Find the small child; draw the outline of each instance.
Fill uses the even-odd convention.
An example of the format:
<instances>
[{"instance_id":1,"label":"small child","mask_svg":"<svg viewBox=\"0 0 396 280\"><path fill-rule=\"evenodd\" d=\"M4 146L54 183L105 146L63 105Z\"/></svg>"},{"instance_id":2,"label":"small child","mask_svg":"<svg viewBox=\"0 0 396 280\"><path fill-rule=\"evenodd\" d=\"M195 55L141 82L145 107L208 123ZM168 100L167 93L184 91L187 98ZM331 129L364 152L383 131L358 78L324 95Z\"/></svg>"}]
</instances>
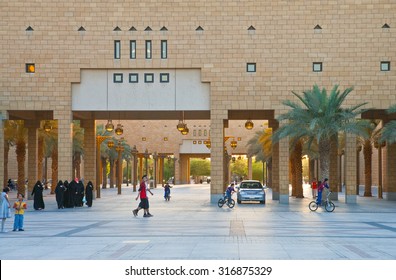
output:
<instances>
[{"instance_id":1,"label":"small child","mask_svg":"<svg viewBox=\"0 0 396 280\"><path fill-rule=\"evenodd\" d=\"M17 198L18 200L14 203L13 207L15 210L15 214L13 231L18 231L16 230L23 231L24 231L23 227L24 217L24 213L26 208L27 210L27 203L22 199L24 199L24 195L20 193L18 193Z\"/></svg>"},{"instance_id":2,"label":"small child","mask_svg":"<svg viewBox=\"0 0 396 280\"><path fill-rule=\"evenodd\" d=\"M164 187L164 197L166 201L169 201L170 199L170 185L167 183Z\"/></svg>"}]
</instances>

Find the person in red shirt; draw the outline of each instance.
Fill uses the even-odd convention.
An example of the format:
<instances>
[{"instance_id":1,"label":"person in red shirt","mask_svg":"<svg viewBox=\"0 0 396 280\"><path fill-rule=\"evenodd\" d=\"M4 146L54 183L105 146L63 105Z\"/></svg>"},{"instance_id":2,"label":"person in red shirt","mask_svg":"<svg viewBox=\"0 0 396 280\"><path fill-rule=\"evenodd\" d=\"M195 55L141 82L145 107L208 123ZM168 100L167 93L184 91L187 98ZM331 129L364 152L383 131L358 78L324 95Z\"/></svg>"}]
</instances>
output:
<instances>
[{"instance_id":1,"label":"person in red shirt","mask_svg":"<svg viewBox=\"0 0 396 280\"><path fill-rule=\"evenodd\" d=\"M312 191L312 195L314 199L317 197L317 190L318 184L316 178L313 178L313 180L311 184Z\"/></svg>"},{"instance_id":2,"label":"person in red shirt","mask_svg":"<svg viewBox=\"0 0 396 280\"><path fill-rule=\"evenodd\" d=\"M150 217L154 216L149 212L149 203L147 195L147 190L152 196L153 194L150 190L148 184L148 180L147 175L143 175L142 177L142 181L140 184L139 191L138 189L138 194L135 200L137 200L140 196L140 202L138 206L139 207L132 211L135 217L136 217L141 209L144 209L144 213L143 217Z\"/></svg>"}]
</instances>

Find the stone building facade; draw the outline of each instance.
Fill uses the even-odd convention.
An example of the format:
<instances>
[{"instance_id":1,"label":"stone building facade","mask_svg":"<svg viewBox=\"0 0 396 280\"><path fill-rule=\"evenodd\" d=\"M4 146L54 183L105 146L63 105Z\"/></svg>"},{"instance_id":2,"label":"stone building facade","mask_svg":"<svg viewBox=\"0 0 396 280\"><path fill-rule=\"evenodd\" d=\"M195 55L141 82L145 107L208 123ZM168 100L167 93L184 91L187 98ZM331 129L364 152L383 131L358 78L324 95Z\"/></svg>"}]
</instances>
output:
<instances>
[{"instance_id":1,"label":"stone building facade","mask_svg":"<svg viewBox=\"0 0 396 280\"><path fill-rule=\"evenodd\" d=\"M287 110L281 101L293 98L291 91L300 92L317 84L321 87L331 88L338 83L342 89L353 86L354 90L345 103L349 106L365 101L372 110L364 117L387 119L383 111L396 102L396 76L392 65L396 55L396 39L395 30L396 4L393 0L329 1L310 0L284 1L238 1L234 0L216 1L212 0L190 1L171 0L125 1L101 0L84 1L74 0L65 2L45 0L38 2L14 0L1 2L0 16L2 24L0 48L0 109L2 119L23 119L29 130L28 150L29 182L35 182L37 171L34 163L37 157L37 129L41 120L58 119L59 133L58 155L63 159L59 166L58 178L69 178L72 171L72 157L71 124L73 119L81 119L85 130L86 162L84 166L86 178L95 178L95 121L109 119L179 119L182 111L186 111L186 119L210 119L212 177L211 200L215 201L222 192L224 181L224 131L230 121L252 119L268 120L269 127L277 129L276 117ZM273 180L274 199L279 199L280 203L288 203L289 195L288 168L289 146L286 138L273 147ZM346 199L348 203L356 203L356 138L349 136L345 143ZM396 149L393 145L386 148L387 171L385 181L389 199L396 200L396 163ZM148 91L145 83L174 77L178 84L168 93L180 102L173 107L157 94L161 84L155 84L156 90ZM103 106L103 95L95 77L103 74L111 91L107 91L108 100L119 100L110 107ZM144 103L141 98L124 99L136 81L135 73L139 74L138 96L147 92L152 103ZM190 71L199 73L200 84L190 93L185 90L190 80L198 77L185 74ZM0 132L0 156L3 156L4 134ZM125 83L119 91L114 83ZM2 163L0 163L0 177L4 176ZM89 94L89 101L82 104L78 100L85 100ZM27 73L33 64L35 73Z\"/></svg>"}]
</instances>

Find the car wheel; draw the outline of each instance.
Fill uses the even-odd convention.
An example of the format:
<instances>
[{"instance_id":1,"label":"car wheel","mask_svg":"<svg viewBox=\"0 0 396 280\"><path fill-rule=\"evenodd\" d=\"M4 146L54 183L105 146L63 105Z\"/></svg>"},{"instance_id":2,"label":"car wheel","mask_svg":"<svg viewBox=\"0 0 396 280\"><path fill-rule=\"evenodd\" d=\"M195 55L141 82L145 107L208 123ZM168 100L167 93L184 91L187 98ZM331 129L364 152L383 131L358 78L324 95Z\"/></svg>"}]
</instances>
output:
<instances>
[{"instance_id":1,"label":"car wheel","mask_svg":"<svg viewBox=\"0 0 396 280\"><path fill-rule=\"evenodd\" d=\"M237 203L240 204L241 204L241 200L237 200Z\"/></svg>"},{"instance_id":2,"label":"car wheel","mask_svg":"<svg viewBox=\"0 0 396 280\"><path fill-rule=\"evenodd\" d=\"M265 204L265 201L260 201L260 204Z\"/></svg>"}]
</instances>

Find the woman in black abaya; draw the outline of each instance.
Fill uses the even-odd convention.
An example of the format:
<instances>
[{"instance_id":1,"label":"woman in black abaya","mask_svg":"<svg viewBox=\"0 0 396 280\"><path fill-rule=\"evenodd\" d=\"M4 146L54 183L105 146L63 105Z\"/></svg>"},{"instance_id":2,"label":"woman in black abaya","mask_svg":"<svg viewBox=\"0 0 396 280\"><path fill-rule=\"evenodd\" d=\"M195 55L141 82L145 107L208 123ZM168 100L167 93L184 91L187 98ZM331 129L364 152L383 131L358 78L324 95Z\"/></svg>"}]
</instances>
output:
<instances>
[{"instance_id":1,"label":"woman in black abaya","mask_svg":"<svg viewBox=\"0 0 396 280\"><path fill-rule=\"evenodd\" d=\"M43 197L43 190L44 190L43 186L40 181L37 181L33 188L33 190L31 194L33 196L34 194L34 202L33 206L35 210L43 210L45 207Z\"/></svg>"},{"instance_id":2,"label":"woman in black abaya","mask_svg":"<svg viewBox=\"0 0 396 280\"><path fill-rule=\"evenodd\" d=\"M92 206L93 194L93 185L91 181L89 181L87 185L85 190L86 204L89 208L90 207Z\"/></svg>"},{"instance_id":3,"label":"woman in black abaya","mask_svg":"<svg viewBox=\"0 0 396 280\"><path fill-rule=\"evenodd\" d=\"M62 181L60 180L57 185L55 189L56 199L58 207L58 209L63 209L64 207L64 199L65 187Z\"/></svg>"}]
</instances>

